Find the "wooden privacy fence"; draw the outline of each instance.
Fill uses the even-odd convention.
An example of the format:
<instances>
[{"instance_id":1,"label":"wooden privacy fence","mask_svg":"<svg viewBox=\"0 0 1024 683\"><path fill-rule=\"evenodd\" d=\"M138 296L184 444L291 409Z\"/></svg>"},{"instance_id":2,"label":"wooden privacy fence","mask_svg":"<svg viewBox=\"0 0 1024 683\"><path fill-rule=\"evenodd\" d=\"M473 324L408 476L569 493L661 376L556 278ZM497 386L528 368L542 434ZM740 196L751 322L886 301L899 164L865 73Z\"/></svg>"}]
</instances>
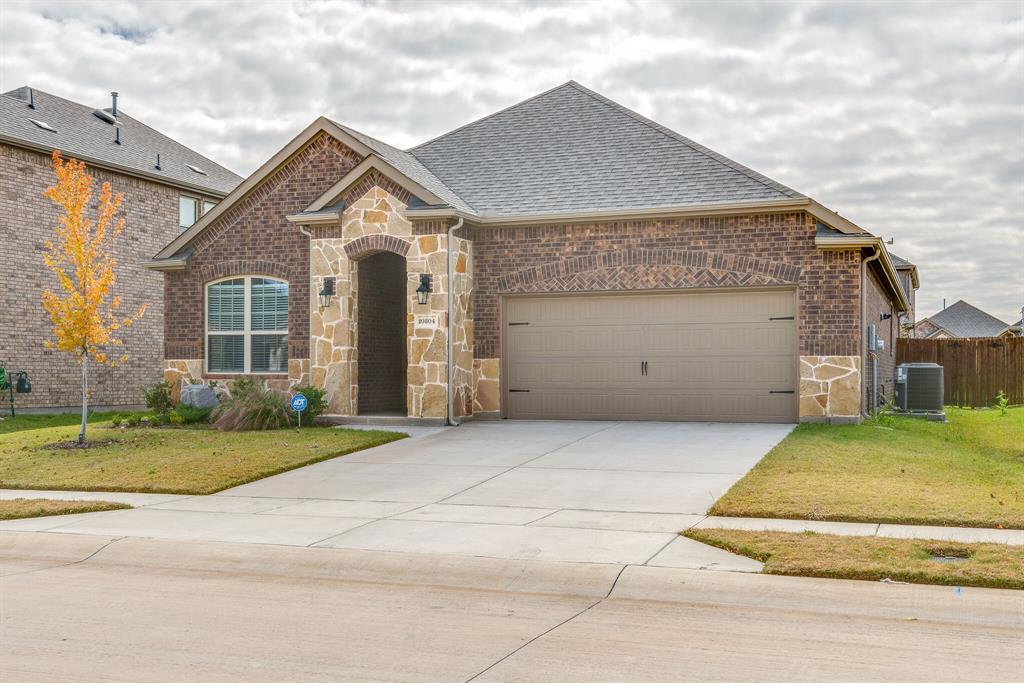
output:
<instances>
[{"instance_id":1,"label":"wooden privacy fence","mask_svg":"<svg viewBox=\"0 0 1024 683\"><path fill-rule=\"evenodd\" d=\"M936 339L915 339L901 338L897 340L897 363L924 362L936 363L944 367L944 401L946 405L980 407L993 405L1000 390L1005 391L1011 404L1024 404L1024 337L1006 338Z\"/></svg>"}]
</instances>

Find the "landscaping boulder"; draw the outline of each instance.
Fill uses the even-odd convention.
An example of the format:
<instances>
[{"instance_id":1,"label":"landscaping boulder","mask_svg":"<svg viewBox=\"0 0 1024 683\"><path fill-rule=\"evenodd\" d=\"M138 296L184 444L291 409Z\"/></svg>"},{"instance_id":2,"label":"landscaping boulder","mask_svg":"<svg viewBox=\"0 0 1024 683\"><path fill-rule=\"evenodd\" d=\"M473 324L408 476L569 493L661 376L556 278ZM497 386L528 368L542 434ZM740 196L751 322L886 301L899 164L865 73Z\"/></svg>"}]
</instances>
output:
<instances>
[{"instance_id":1,"label":"landscaping boulder","mask_svg":"<svg viewBox=\"0 0 1024 683\"><path fill-rule=\"evenodd\" d=\"M219 404L219 400L213 389L205 384L188 384L182 387L181 393L180 404L202 408L211 408L215 407Z\"/></svg>"}]
</instances>

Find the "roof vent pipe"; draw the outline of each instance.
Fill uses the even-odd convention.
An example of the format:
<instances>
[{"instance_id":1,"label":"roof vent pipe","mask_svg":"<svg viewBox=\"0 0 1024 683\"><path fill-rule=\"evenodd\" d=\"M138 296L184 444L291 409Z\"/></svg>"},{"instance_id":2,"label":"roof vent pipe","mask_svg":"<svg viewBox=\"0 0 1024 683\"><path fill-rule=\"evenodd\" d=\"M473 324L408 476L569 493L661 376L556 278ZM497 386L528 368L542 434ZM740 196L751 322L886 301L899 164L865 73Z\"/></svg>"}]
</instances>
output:
<instances>
[{"instance_id":1,"label":"roof vent pipe","mask_svg":"<svg viewBox=\"0 0 1024 683\"><path fill-rule=\"evenodd\" d=\"M116 118L118 114L117 106L118 92L112 90L111 94L112 98L112 107L111 114Z\"/></svg>"},{"instance_id":2,"label":"roof vent pipe","mask_svg":"<svg viewBox=\"0 0 1024 683\"><path fill-rule=\"evenodd\" d=\"M154 168L157 170L162 170L161 168L160 155L158 152L156 155L156 163Z\"/></svg>"},{"instance_id":3,"label":"roof vent pipe","mask_svg":"<svg viewBox=\"0 0 1024 683\"><path fill-rule=\"evenodd\" d=\"M115 144L121 145L120 136L120 128L118 127L119 128L115 128Z\"/></svg>"},{"instance_id":4,"label":"roof vent pipe","mask_svg":"<svg viewBox=\"0 0 1024 683\"><path fill-rule=\"evenodd\" d=\"M32 88L28 88L28 93L29 99L28 104L28 108L35 109L34 100L34 93Z\"/></svg>"}]
</instances>

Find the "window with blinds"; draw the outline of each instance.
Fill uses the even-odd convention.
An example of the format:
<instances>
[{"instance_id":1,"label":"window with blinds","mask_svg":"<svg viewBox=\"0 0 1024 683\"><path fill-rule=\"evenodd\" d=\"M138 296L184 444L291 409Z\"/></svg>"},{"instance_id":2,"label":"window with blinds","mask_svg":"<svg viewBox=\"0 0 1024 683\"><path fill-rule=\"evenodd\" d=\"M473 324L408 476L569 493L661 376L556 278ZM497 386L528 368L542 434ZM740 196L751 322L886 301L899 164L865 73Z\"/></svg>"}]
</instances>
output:
<instances>
[{"instance_id":1,"label":"window with blinds","mask_svg":"<svg viewBox=\"0 0 1024 683\"><path fill-rule=\"evenodd\" d=\"M207 286L206 309L207 350L206 359L208 373L270 373L287 372L288 282L264 277L238 277L212 283Z\"/></svg>"}]
</instances>

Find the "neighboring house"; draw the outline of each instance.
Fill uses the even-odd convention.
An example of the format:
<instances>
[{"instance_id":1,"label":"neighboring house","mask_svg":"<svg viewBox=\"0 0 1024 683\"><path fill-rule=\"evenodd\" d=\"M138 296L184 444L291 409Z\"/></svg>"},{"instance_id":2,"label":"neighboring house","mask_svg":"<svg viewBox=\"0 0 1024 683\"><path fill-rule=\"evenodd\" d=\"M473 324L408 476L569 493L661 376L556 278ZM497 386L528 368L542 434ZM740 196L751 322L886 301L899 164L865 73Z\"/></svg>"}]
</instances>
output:
<instances>
[{"instance_id":1,"label":"neighboring house","mask_svg":"<svg viewBox=\"0 0 1024 683\"><path fill-rule=\"evenodd\" d=\"M974 338L1016 336L1020 333L1020 323L1008 324L997 318L960 299L955 303L939 312L918 322L914 327L913 336L917 338Z\"/></svg>"},{"instance_id":2,"label":"neighboring house","mask_svg":"<svg viewBox=\"0 0 1024 683\"><path fill-rule=\"evenodd\" d=\"M96 181L96 194L105 180L124 196L125 232L118 245L115 294L121 297L126 313L148 303L148 312L123 336L130 363L113 368L95 365L90 380L91 404L106 407L140 405L142 386L160 380L163 363L163 301L161 276L143 268L143 262L217 203L241 181L240 177L114 108L97 109L24 86L0 96L0 267L5 285L0 293L0 359L10 369L28 371L34 388L31 394L18 396L19 407L57 410L81 405L80 373L72 356L43 348L44 341L52 337L52 326L39 300L44 289L57 290L55 277L43 264L44 241L52 237L59 210L42 192L56 181L50 157L54 149L85 162Z\"/></svg>"},{"instance_id":3,"label":"neighboring house","mask_svg":"<svg viewBox=\"0 0 1024 683\"><path fill-rule=\"evenodd\" d=\"M909 307L907 311L899 315L898 336L910 337L915 324L916 298L915 294L920 285L918 275L917 266L909 261L891 252L889 254L898 274L900 282L906 295Z\"/></svg>"},{"instance_id":4,"label":"neighboring house","mask_svg":"<svg viewBox=\"0 0 1024 683\"><path fill-rule=\"evenodd\" d=\"M157 254L148 267L165 272L167 379L258 377L280 390L309 383L326 389L331 415L396 414L432 419L480 417L794 422L858 420L864 406L864 323L893 318L910 307L898 273L881 240L812 200L571 81L404 152L326 118L319 118L242 183L224 201ZM889 353L896 333L887 326L879 331Z\"/></svg>"}]
</instances>

